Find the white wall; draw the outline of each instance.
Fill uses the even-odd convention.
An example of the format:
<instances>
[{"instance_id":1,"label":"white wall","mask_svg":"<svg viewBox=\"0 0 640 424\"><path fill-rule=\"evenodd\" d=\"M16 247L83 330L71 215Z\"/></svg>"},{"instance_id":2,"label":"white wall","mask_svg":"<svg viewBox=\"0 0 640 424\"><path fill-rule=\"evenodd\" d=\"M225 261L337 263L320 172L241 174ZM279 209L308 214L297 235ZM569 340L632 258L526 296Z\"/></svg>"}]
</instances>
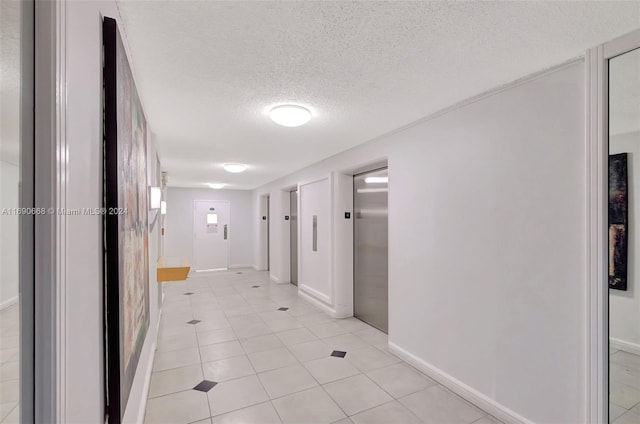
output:
<instances>
[{"instance_id":1,"label":"white wall","mask_svg":"<svg viewBox=\"0 0 640 424\"><path fill-rule=\"evenodd\" d=\"M0 309L16 304L18 297L19 271L19 215L7 213L0 215ZM19 170L18 166L4 161L0 161L0 211L6 208L17 208L19 205Z\"/></svg>"},{"instance_id":2,"label":"white wall","mask_svg":"<svg viewBox=\"0 0 640 424\"><path fill-rule=\"evenodd\" d=\"M622 349L633 353L640 354L640 287L640 267L640 249L638 243L640 243L640 196L640 131L625 134L611 135L609 145L611 154L628 152L629 204L628 274L627 291L609 290L609 315L609 327L610 339L612 347Z\"/></svg>"},{"instance_id":3,"label":"white wall","mask_svg":"<svg viewBox=\"0 0 640 424\"><path fill-rule=\"evenodd\" d=\"M586 324L585 319L586 277L585 196L585 64L580 61L532 78L412 126L357 147L255 190L254 197L269 193L274 205L285 187L353 170L357 167L387 158L390 176L389 215L389 342L395 350L424 370L462 384L462 391L510 416L542 423L584 423L585 399ZM272 257L288 255L288 244L279 239L271 252ZM271 267L276 276L284 270ZM345 282L333 281L334 289ZM271 226L286 225L274 220Z\"/></svg>"},{"instance_id":4,"label":"white wall","mask_svg":"<svg viewBox=\"0 0 640 424\"><path fill-rule=\"evenodd\" d=\"M67 220L67 253L68 268L66 295L66 327L65 362L70 365L66 368L66 397L64 401L67 423L101 422L104 415L103 340L102 251L102 216L71 216ZM101 15L118 16L115 1L95 2L66 2L66 109L66 136L68 150L67 207L102 207L102 202L102 84L102 52Z\"/></svg>"},{"instance_id":5,"label":"white wall","mask_svg":"<svg viewBox=\"0 0 640 424\"><path fill-rule=\"evenodd\" d=\"M353 297L354 257L353 204L354 200L353 185L353 176L340 173L335 173L333 177L334 190L333 201L334 236L333 241L333 257L334 265L333 269L334 293L335 298L333 304L335 318L341 318L353 316L354 301ZM351 219L344 218L345 212L351 212Z\"/></svg>"},{"instance_id":6,"label":"white wall","mask_svg":"<svg viewBox=\"0 0 640 424\"><path fill-rule=\"evenodd\" d=\"M193 264L193 200L219 200L230 201L230 221L228 233L230 246L230 267L249 267L254 265L254 256L252 212L252 195L250 191L236 190L223 190L168 187L167 192L167 212L165 216L165 237L164 246L166 256L187 256Z\"/></svg>"},{"instance_id":7,"label":"white wall","mask_svg":"<svg viewBox=\"0 0 640 424\"><path fill-rule=\"evenodd\" d=\"M115 1L70 2L65 2L66 28L64 32L66 44L66 120L67 162L66 199L68 208L90 208L101 207L103 203L102 194L103 111L102 106L102 16L120 18ZM64 379L66 395L64 401L67 423L98 423L104 420L103 341L102 250L103 246L102 216L68 216L66 229L67 257L67 286L65 296L66 341L63 360L67 365ZM154 308L155 272L156 237L150 234L150 283L151 323L140 359L125 417L128 422L142 422L139 414L145 398L136 388L145 386L152 357L158 309ZM155 162L155 150L152 142L149 152ZM129 55L130 61L135 72L135 59Z\"/></svg>"}]
</instances>

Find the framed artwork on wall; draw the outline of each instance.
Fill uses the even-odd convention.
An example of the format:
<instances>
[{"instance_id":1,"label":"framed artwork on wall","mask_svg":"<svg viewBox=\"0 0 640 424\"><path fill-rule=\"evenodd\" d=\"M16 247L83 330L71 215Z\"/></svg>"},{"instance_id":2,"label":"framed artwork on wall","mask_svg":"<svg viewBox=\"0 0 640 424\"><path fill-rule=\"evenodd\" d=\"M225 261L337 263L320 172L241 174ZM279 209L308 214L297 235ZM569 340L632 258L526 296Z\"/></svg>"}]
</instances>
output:
<instances>
[{"instance_id":1,"label":"framed artwork on wall","mask_svg":"<svg viewBox=\"0 0 640 424\"><path fill-rule=\"evenodd\" d=\"M610 289L627 290L627 267L628 245L628 153L621 153L609 156L609 179L608 230L609 252L608 281Z\"/></svg>"},{"instance_id":2,"label":"framed artwork on wall","mask_svg":"<svg viewBox=\"0 0 640 424\"><path fill-rule=\"evenodd\" d=\"M104 67L103 71L104 89L104 193L105 209L104 222L105 354L105 375L108 424L121 423L128 400L143 345L149 326L148 203L147 174L147 132L145 116L137 92L116 20L104 17L103 28Z\"/></svg>"}]
</instances>

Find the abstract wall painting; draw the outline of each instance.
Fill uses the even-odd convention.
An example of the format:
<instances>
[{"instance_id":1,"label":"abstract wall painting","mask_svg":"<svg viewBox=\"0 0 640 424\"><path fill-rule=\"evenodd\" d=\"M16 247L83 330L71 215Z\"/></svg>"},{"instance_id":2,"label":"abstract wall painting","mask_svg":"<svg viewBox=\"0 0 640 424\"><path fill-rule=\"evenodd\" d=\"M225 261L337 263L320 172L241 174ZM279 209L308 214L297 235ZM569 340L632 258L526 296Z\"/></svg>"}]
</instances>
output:
<instances>
[{"instance_id":1,"label":"abstract wall painting","mask_svg":"<svg viewBox=\"0 0 640 424\"><path fill-rule=\"evenodd\" d=\"M609 230L608 234L609 240L609 275L608 280L610 289L627 290L628 223L628 153L609 155L609 194L608 217Z\"/></svg>"},{"instance_id":2,"label":"abstract wall painting","mask_svg":"<svg viewBox=\"0 0 640 424\"><path fill-rule=\"evenodd\" d=\"M149 327L149 301L147 153L147 134L146 121L136 89L121 37L115 19L105 18L103 24L104 70L104 171L105 179L104 192L106 214L104 219L105 265L104 269L106 341L106 396L108 420L109 424L121 422L128 400L143 344Z\"/></svg>"}]
</instances>

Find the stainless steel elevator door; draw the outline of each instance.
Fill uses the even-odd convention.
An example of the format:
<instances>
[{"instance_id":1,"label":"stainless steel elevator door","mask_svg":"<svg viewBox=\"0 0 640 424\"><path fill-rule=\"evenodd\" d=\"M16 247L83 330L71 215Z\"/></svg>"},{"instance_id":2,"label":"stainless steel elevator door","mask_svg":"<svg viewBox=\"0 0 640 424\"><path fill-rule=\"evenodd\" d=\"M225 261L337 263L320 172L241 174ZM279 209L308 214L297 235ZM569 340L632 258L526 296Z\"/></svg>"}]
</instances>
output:
<instances>
[{"instance_id":1,"label":"stainless steel elevator door","mask_svg":"<svg viewBox=\"0 0 640 424\"><path fill-rule=\"evenodd\" d=\"M354 176L354 316L386 333L388 329L388 172L386 168Z\"/></svg>"},{"instance_id":2,"label":"stainless steel elevator door","mask_svg":"<svg viewBox=\"0 0 640 424\"><path fill-rule=\"evenodd\" d=\"M298 190L290 192L290 265L291 283L297 286L298 284L298 239L297 216L298 216L297 209Z\"/></svg>"}]
</instances>

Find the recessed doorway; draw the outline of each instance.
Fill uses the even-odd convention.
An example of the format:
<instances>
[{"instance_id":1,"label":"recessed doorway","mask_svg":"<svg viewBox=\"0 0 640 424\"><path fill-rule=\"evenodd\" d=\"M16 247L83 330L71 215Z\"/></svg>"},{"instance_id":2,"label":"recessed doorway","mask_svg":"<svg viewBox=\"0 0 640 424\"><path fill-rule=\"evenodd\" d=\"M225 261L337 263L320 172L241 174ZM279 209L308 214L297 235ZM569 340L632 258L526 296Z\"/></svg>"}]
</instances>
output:
<instances>
[{"instance_id":1,"label":"recessed doorway","mask_svg":"<svg viewBox=\"0 0 640 424\"><path fill-rule=\"evenodd\" d=\"M298 213L297 209L298 205L298 194L297 190L290 191L290 269L291 283L297 286L298 284L298 229L297 225L298 221Z\"/></svg>"},{"instance_id":2,"label":"recessed doorway","mask_svg":"<svg viewBox=\"0 0 640 424\"><path fill-rule=\"evenodd\" d=\"M354 211L354 316L359 319L387 333L388 329L388 174L387 168L383 168L353 176Z\"/></svg>"}]
</instances>

